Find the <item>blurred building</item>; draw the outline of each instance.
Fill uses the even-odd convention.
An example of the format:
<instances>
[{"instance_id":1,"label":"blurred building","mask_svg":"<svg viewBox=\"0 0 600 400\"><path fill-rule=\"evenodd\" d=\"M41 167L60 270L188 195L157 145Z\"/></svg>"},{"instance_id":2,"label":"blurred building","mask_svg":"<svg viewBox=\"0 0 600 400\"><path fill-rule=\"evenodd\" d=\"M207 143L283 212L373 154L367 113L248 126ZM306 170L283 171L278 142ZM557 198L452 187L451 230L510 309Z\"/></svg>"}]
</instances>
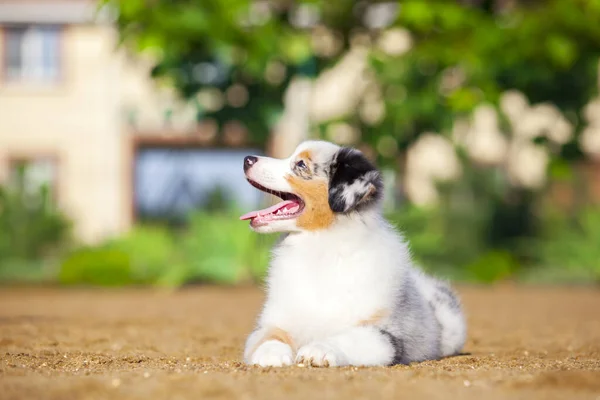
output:
<instances>
[{"instance_id":1,"label":"blurred building","mask_svg":"<svg viewBox=\"0 0 600 400\"><path fill-rule=\"evenodd\" d=\"M224 185L244 204L258 202L257 192L244 182L240 169L243 155L255 150L243 149L243 136L231 125L231 145L215 149L211 144L218 128L209 123L197 124L197 108L180 102L172 91L158 87L149 77L150 60L134 60L122 49L117 49L118 35L111 23L110 13L98 10L95 2L87 0L0 0L0 181L9 182L17 167L26 165L28 184L33 186L43 183L49 184L58 203L74 220L77 236L88 243L128 230L137 215L159 214L167 210L185 211L202 201L216 184Z\"/></svg>"}]
</instances>

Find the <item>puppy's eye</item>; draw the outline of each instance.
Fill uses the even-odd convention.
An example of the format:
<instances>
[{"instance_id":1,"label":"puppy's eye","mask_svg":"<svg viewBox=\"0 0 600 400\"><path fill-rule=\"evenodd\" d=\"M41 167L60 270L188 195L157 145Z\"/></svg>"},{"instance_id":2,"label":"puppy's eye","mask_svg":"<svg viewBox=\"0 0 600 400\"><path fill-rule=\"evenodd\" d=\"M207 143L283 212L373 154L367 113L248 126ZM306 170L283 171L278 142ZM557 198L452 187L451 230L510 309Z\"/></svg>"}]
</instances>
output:
<instances>
[{"instance_id":1,"label":"puppy's eye","mask_svg":"<svg viewBox=\"0 0 600 400\"><path fill-rule=\"evenodd\" d=\"M302 169L306 169L307 167L304 161L302 160L301 160L296 163L296 167Z\"/></svg>"}]
</instances>

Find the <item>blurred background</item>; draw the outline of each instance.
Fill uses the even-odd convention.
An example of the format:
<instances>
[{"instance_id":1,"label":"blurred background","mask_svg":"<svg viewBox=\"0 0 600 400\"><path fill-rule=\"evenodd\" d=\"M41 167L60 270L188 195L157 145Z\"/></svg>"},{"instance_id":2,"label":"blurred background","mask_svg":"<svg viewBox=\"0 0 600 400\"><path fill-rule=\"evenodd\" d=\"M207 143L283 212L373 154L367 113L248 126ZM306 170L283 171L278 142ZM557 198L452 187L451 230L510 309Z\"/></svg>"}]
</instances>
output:
<instances>
[{"instance_id":1,"label":"blurred background","mask_svg":"<svg viewBox=\"0 0 600 400\"><path fill-rule=\"evenodd\" d=\"M405 232L417 260L426 270L460 282L600 283L600 0L449 0L443 1L281 0L0 0L0 281L6 284L117 285L154 285L173 288L190 283L248 284L262 281L275 235L256 235L237 216L271 201L245 182L241 162L247 153L287 157L300 141L315 137L359 148L382 168L387 183L385 209L388 219Z\"/></svg>"}]
</instances>

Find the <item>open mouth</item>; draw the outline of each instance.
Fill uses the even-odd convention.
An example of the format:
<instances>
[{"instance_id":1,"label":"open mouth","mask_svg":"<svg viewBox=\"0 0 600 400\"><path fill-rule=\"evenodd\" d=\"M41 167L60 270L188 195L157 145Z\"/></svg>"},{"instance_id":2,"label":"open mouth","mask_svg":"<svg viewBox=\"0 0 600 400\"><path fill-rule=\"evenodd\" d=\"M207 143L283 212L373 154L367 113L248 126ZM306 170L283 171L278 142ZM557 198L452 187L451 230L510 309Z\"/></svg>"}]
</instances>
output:
<instances>
[{"instance_id":1,"label":"open mouth","mask_svg":"<svg viewBox=\"0 0 600 400\"><path fill-rule=\"evenodd\" d=\"M275 191L267 188L250 179L247 179L249 183L256 188L262 191L276 196L282 199L283 201L265 209L250 212L241 216L239 220L251 220L251 225L254 226L264 225L272 221L293 219L299 216L302 212L305 205L302 199L296 195L291 193Z\"/></svg>"}]
</instances>

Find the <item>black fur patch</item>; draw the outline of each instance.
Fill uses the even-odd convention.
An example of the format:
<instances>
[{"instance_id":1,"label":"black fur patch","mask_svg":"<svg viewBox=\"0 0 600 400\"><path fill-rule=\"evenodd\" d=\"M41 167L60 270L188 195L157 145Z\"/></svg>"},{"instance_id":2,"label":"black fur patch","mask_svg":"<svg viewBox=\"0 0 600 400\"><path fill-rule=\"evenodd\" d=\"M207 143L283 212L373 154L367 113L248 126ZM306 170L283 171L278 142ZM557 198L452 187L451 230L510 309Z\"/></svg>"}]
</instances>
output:
<instances>
[{"instance_id":1,"label":"black fur patch","mask_svg":"<svg viewBox=\"0 0 600 400\"><path fill-rule=\"evenodd\" d=\"M383 184L380 173L377 169L360 151L349 148L342 148L336 154L331 164L329 186L329 205L333 212L344 213L361 209L369 206L381 198L383 190Z\"/></svg>"},{"instance_id":2,"label":"black fur patch","mask_svg":"<svg viewBox=\"0 0 600 400\"><path fill-rule=\"evenodd\" d=\"M386 330L380 329L380 333L388 339L394 350L394 356L391 365L395 365L402 364L407 365L409 363L405 356L404 351L404 343L402 339L395 336Z\"/></svg>"},{"instance_id":3,"label":"black fur patch","mask_svg":"<svg viewBox=\"0 0 600 400\"><path fill-rule=\"evenodd\" d=\"M453 290L448 287L444 285L440 285L436 286L436 290L437 288L434 298L437 303L446 304L453 310L458 311L461 309L461 304Z\"/></svg>"}]
</instances>

